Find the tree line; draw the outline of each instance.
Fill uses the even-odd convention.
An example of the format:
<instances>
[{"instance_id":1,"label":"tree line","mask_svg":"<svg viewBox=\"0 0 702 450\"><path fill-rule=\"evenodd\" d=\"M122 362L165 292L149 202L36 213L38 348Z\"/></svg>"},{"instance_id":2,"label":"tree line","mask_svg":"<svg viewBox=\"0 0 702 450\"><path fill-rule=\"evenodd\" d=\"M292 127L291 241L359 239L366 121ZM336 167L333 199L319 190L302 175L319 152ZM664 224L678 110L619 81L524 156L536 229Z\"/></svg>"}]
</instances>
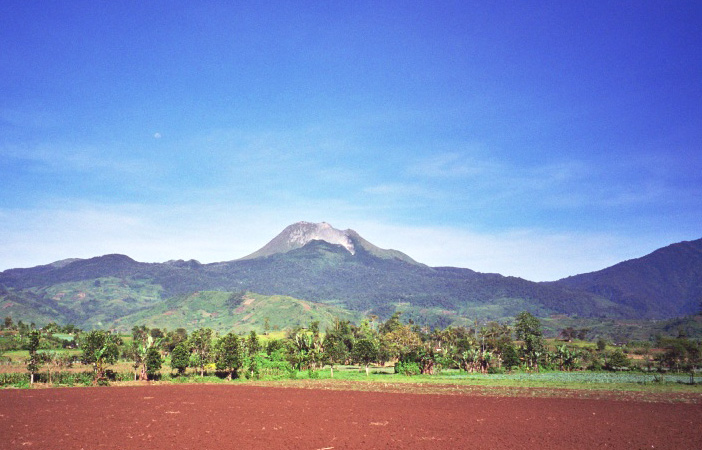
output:
<instances>
[{"instance_id":1,"label":"tree line","mask_svg":"<svg viewBox=\"0 0 702 450\"><path fill-rule=\"evenodd\" d=\"M95 384L104 384L114 375L108 368L119 360L132 362L134 380L151 380L160 378L162 368L168 359L173 376L185 377L188 369L200 375L213 374L229 379L294 376L298 371L308 371L311 376L327 366L333 378L336 366L358 365L368 374L371 366L393 364L396 373L408 375L431 374L451 368L474 373L497 373L515 370L533 371L548 370L626 370L632 368L632 362L623 348L608 350L604 341L586 348L569 344L573 330L566 329L561 333L564 339L548 345L544 339L539 319L526 311L519 314L512 325L490 321L482 326L427 329L411 322L403 323L401 313L396 313L384 322L372 315L358 325L338 319L322 334L317 321L304 328L289 329L282 339L263 338L253 331L243 337L232 332L220 335L209 328L200 328L188 333L184 328L168 331L136 325L128 344L118 335L102 330L79 333L76 340L81 350L80 362L92 366ZM690 372L691 377L702 363L700 342L681 337L674 339L665 339L658 342L664 349L656 352L649 346L637 347L642 363L638 367L649 370ZM27 332L29 356L26 365L33 383L35 374L46 364L58 370L69 365L71 361L57 362L60 353L40 352L40 339L50 338L35 330Z\"/></svg>"}]
</instances>

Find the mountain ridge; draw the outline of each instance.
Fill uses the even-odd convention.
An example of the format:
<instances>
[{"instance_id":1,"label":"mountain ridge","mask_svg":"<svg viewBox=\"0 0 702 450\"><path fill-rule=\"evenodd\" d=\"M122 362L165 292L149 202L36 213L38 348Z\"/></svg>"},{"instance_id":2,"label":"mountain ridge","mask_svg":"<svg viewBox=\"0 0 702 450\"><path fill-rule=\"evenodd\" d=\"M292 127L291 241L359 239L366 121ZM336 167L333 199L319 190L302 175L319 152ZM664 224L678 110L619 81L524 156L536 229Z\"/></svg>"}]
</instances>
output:
<instances>
[{"instance_id":1,"label":"mountain ridge","mask_svg":"<svg viewBox=\"0 0 702 450\"><path fill-rule=\"evenodd\" d=\"M288 227L262 248L258 256L216 263L203 264L195 260L172 260L162 263L143 263L121 254L111 254L85 259L69 259L30 268L10 269L0 273L0 305L6 314L29 319L33 316L42 321L49 317L76 324L115 323L122 317L147 317L135 314L176 298L186 298L198 291L253 292L263 295L282 295L345 308L356 313L372 313L385 318L399 309L412 309L415 318L427 317L424 311L444 326L460 319L504 320L526 309L540 316L559 315L612 319L669 318L691 313L702 291L702 240L672 244L643 257L621 263L601 271L578 275L553 282L536 283L521 278L481 273L466 268L425 266L396 250L385 250L370 243L353 230L337 230L325 223L299 222Z\"/></svg>"},{"instance_id":2,"label":"mountain ridge","mask_svg":"<svg viewBox=\"0 0 702 450\"><path fill-rule=\"evenodd\" d=\"M604 297L621 304L628 305L643 312L644 317L654 318L667 314L678 316L698 312L702 304L702 239L688 241L683 241L660 248L643 257L627 260L598 271L571 276L551 283L573 289L584 290ZM666 304L660 304L660 298L666 298Z\"/></svg>"}]
</instances>

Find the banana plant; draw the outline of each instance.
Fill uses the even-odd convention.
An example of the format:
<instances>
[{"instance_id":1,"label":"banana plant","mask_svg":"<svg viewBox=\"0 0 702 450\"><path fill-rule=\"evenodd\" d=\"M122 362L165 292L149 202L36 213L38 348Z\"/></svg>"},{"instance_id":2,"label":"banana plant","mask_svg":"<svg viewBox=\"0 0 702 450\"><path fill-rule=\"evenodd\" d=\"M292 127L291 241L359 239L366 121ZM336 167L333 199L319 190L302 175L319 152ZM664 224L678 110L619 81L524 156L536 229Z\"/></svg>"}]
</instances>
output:
<instances>
[{"instance_id":1,"label":"banana plant","mask_svg":"<svg viewBox=\"0 0 702 450\"><path fill-rule=\"evenodd\" d=\"M461 365L466 372L474 372L476 368L476 363L478 358L479 350L471 348L461 353L460 358L459 357Z\"/></svg>"},{"instance_id":2,"label":"banana plant","mask_svg":"<svg viewBox=\"0 0 702 450\"><path fill-rule=\"evenodd\" d=\"M478 362L480 367L481 373L487 373L490 366L490 363L492 359L492 354L488 349L484 349L478 352Z\"/></svg>"},{"instance_id":3,"label":"banana plant","mask_svg":"<svg viewBox=\"0 0 702 450\"><path fill-rule=\"evenodd\" d=\"M115 337L108 332L100 330L96 330L87 334L81 341L81 347L83 351L82 361L86 364L93 364L95 373L94 384L100 384L106 382L105 371L105 365L115 363L119 354L119 351Z\"/></svg>"},{"instance_id":4,"label":"banana plant","mask_svg":"<svg viewBox=\"0 0 702 450\"><path fill-rule=\"evenodd\" d=\"M138 379L144 381L148 379L146 363L147 359L147 355L150 348L160 345L162 338L155 339L150 335L145 335L141 341L134 341L133 344L135 377L135 381ZM140 372L137 371L141 368Z\"/></svg>"}]
</instances>

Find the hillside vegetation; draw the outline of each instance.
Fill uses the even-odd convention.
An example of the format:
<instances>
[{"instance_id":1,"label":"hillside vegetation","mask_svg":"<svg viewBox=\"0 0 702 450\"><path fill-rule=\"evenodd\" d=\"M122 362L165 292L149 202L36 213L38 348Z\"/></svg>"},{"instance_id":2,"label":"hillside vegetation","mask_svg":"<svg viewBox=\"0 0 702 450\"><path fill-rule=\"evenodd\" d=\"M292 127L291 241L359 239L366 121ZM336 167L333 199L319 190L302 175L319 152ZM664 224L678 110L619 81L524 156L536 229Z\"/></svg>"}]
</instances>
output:
<instances>
[{"instance_id":1,"label":"hillside vegetation","mask_svg":"<svg viewBox=\"0 0 702 450\"><path fill-rule=\"evenodd\" d=\"M527 310L540 317L567 317L584 323L588 321L635 321L643 319L672 319L697 312L702 298L702 240L675 244L638 259L624 262L604 270L549 283L536 283L521 278L476 272L469 269L449 267L430 267L416 262L400 252L380 249L350 230L342 232L324 224L305 224L289 227L268 246L264 256L210 264L181 260L162 263L140 263L126 256L116 254L86 259L71 259L33 268L8 270L0 273L0 305L5 316L28 322L74 324L82 328L123 327L149 319L151 325L178 327L207 325L215 328L260 329L262 317L281 318L275 325L281 327L308 322L309 315L330 311L337 316L352 319L370 314L386 319L399 310L416 323L432 327L459 326L476 321L508 321L520 311ZM279 299L292 298L309 306L288 311L283 301L265 313L259 311L267 302L240 314L227 306L225 297L233 292L252 292ZM329 233L343 245L316 239Z\"/></svg>"},{"instance_id":2,"label":"hillside vegetation","mask_svg":"<svg viewBox=\"0 0 702 450\"><path fill-rule=\"evenodd\" d=\"M563 279L552 284L573 289L590 292L637 311L640 318L650 318L673 317L696 313L702 305L702 239L693 241L683 242L662 248L644 257L623 262L600 271L578 275Z\"/></svg>"},{"instance_id":3,"label":"hillside vegetation","mask_svg":"<svg viewBox=\"0 0 702 450\"><path fill-rule=\"evenodd\" d=\"M268 296L252 293L209 291L201 291L189 295L172 298L153 307L115 320L110 327L122 331L130 331L134 325L147 324L153 327L171 329L182 327L189 329L202 328L209 328L222 333L233 331L237 333L247 333L253 330L259 332L289 329L306 326L310 323L317 321L324 327L330 327L336 318L355 322L360 319L360 314L332 306L301 300L286 296Z\"/></svg>"}]
</instances>

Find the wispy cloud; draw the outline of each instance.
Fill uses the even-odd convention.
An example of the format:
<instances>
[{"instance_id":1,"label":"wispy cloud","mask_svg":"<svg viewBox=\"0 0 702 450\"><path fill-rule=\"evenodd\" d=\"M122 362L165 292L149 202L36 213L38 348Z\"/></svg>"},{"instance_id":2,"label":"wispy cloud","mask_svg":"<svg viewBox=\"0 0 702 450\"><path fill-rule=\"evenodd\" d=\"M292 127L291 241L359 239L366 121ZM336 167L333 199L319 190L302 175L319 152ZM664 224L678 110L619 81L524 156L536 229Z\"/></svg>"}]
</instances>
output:
<instances>
[{"instance_id":1,"label":"wispy cloud","mask_svg":"<svg viewBox=\"0 0 702 450\"><path fill-rule=\"evenodd\" d=\"M8 124L14 127L25 129L40 129L53 128L62 124L62 120L60 116L45 109L41 109L21 107L16 108L0 108L0 123Z\"/></svg>"},{"instance_id":2,"label":"wispy cloud","mask_svg":"<svg viewBox=\"0 0 702 450\"><path fill-rule=\"evenodd\" d=\"M0 210L0 217L4 225L0 235L0 263L4 268L33 266L71 257L89 257L112 253L124 253L140 261L153 262L184 258L200 259L207 262L235 259L256 250L255 245L263 245L270 237L272 230L265 227L265 215L261 215L262 222L242 220L242 214L259 213L248 206L232 205L228 208L214 206L204 207L200 205L163 206L130 204L110 205L84 203L55 208L16 210Z\"/></svg>"},{"instance_id":3,"label":"wispy cloud","mask_svg":"<svg viewBox=\"0 0 702 450\"><path fill-rule=\"evenodd\" d=\"M433 266L450 266L468 268L485 273L499 273L503 275L516 276L535 281L550 281L577 274L600 270L627 259L643 256L658 248L687 238L684 233L672 232L665 234L629 236L612 233L573 231L566 232L535 228L513 229L495 232L480 232L458 227L422 227L404 226L375 222L360 222L357 229L365 238L382 247L399 249L420 262Z\"/></svg>"},{"instance_id":4,"label":"wispy cloud","mask_svg":"<svg viewBox=\"0 0 702 450\"><path fill-rule=\"evenodd\" d=\"M489 175L500 170L500 165L488 159L483 159L462 153L456 152L447 152L433 155L410 164L406 169L406 173L411 176L424 177L453 178L470 178L481 176Z\"/></svg>"},{"instance_id":5,"label":"wispy cloud","mask_svg":"<svg viewBox=\"0 0 702 450\"><path fill-rule=\"evenodd\" d=\"M488 202L496 201L507 205L527 201L535 208L567 210L590 208L596 210L604 208L649 206L682 201L700 191L694 182L679 183L680 173L667 166L669 162L660 163L647 156L633 157L621 162L567 159L541 163L535 162L511 162L506 159L498 160L489 156L472 153L449 152L433 155L410 164L406 167L406 173L411 180L440 188L443 183L452 183L443 188L454 192L460 188Z\"/></svg>"},{"instance_id":6,"label":"wispy cloud","mask_svg":"<svg viewBox=\"0 0 702 450\"><path fill-rule=\"evenodd\" d=\"M416 199L421 198L426 199L437 198L437 193L433 191L429 188L418 184L400 183L384 183L364 188L363 191L370 194L389 197L408 197Z\"/></svg>"},{"instance_id":7,"label":"wispy cloud","mask_svg":"<svg viewBox=\"0 0 702 450\"><path fill-rule=\"evenodd\" d=\"M228 201L214 201L204 204L200 202L171 204L145 203L103 203L63 200L59 203L50 202L30 208L0 209L0 270L16 267L29 267L71 257L85 258L112 253L123 253L143 262L157 262L172 259L197 259L203 262L212 262L236 259L253 252L264 245L287 225L302 220L319 222L326 221L339 226L352 227L355 218L373 215L372 208L338 200L322 202L291 196L288 202L260 202L256 199L232 199Z\"/></svg>"},{"instance_id":8,"label":"wispy cloud","mask_svg":"<svg viewBox=\"0 0 702 450\"><path fill-rule=\"evenodd\" d=\"M88 173L92 176L109 173L130 174L140 174L149 173L153 175L155 167L144 160L138 159L128 155L118 157L112 156L109 151L101 150L96 147L61 143L54 144L24 145L5 145L0 148L0 154L8 158L25 161L32 164L31 169L38 172L55 172L62 173L79 172Z\"/></svg>"},{"instance_id":9,"label":"wispy cloud","mask_svg":"<svg viewBox=\"0 0 702 450\"><path fill-rule=\"evenodd\" d=\"M143 262L158 262L173 259L196 259L202 262L214 262L240 258L263 246L286 226L299 220L326 221L339 229L352 228L378 246L403 251L418 261L433 266L449 266L469 268L481 272L517 276L535 281L553 280L575 274L598 270L628 259L642 256L664 245L691 238L684 230L649 233L644 230L635 236L612 232L559 231L542 228L515 228L489 232L454 226L428 226L400 225L377 219L383 215L371 207L336 201L322 204L300 201L282 207L239 202L210 204L152 205L131 204L109 205L84 202L37 209L0 210L0 270L16 267L29 267L71 257L87 258L112 253L123 253Z\"/></svg>"}]
</instances>

